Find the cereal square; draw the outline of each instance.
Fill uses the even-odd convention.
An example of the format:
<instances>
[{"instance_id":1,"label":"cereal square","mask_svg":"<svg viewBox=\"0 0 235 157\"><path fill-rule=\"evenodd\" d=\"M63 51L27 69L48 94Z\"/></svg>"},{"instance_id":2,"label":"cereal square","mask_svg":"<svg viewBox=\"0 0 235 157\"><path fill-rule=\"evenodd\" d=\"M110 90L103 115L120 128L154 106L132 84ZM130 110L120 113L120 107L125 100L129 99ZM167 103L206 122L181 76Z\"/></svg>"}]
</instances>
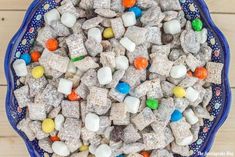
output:
<instances>
[{"instance_id":1,"label":"cereal square","mask_svg":"<svg viewBox=\"0 0 235 157\"><path fill-rule=\"evenodd\" d=\"M55 106L53 107L58 107L63 99L64 98L63 94L59 93L55 87L53 85L49 84L48 84L44 90L43 91L43 92L38 94L35 98L35 102L45 103L46 105Z\"/></svg>"},{"instance_id":2,"label":"cereal square","mask_svg":"<svg viewBox=\"0 0 235 157\"><path fill-rule=\"evenodd\" d=\"M67 118L65 121L65 122L62 128L59 132L58 137L62 140L70 141L74 139L79 139L80 137L81 124L78 119L71 118Z\"/></svg>"},{"instance_id":3,"label":"cereal square","mask_svg":"<svg viewBox=\"0 0 235 157\"><path fill-rule=\"evenodd\" d=\"M37 103L30 103L28 106L29 111L29 115L30 119L35 120L42 120L46 119L46 111L45 104Z\"/></svg>"},{"instance_id":4,"label":"cereal square","mask_svg":"<svg viewBox=\"0 0 235 157\"><path fill-rule=\"evenodd\" d=\"M87 98L87 103L92 105L93 106L97 105L98 106L106 106L107 104L107 98L108 90L104 88L101 88L93 86L89 88L90 92Z\"/></svg>"},{"instance_id":5,"label":"cereal square","mask_svg":"<svg viewBox=\"0 0 235 157\"><path fill-rule=\"evenodd\" d=\"M206 68L208 71L208 76L206 80L208 82L210 82L216 84L221 84L222 72L224 65L222 63L208 62L206 66Z\"/></svg>"},{"instance_id":6,"label":"cereal square","mask_svg":"<svg viewBox=\"0 0 235 157\"><path fill-rule=\"evenodd\" d=\"M20 108L26 107L30 102L31 104L31 100L29 96L29 89L28 85L26 85L22 87L15 90L14 93L15 96L17 101Z\"/></svg>"},{"instance_id":7,"label":"cereal square","mask_svg":"<svg viewBox=\"0 0 235 157\"><path fill-rule=\"evenodd\" d=\"M126 107L124 103L113 103L111 109L110 115L110 119L115 121L116 120L120 120L125 119L127 115L126 114L127 112Z\"/></svg>"},{"instance_id":8,"label":"cereal square","mask_svg":"<svg viewBox=\"0 0 235 157\"><path fill-rule=\"evenodd\" d=\"M164 132L160 132L156 133L152 132L153 133L144 133L143 135L143 139L145 146L145 150L149 150L160 149L164 148L165 144L165 139Z\"/></svg>"},{"instance_id":9,"label":"cereal square","mask_svg":"<svg viewBox=\"0 0 235 157\"><path fill-rule=\"evenodd\" d=\"M96 9L100 9L101 8L105 9L109 9L111 4L111 0L94 0L94 6L92 6Z\"/></svg>"},{"instance_id":10,"label":"cereal square","mask_svg":"<svg viewBox=\"0 0 235 157\"><path fill-rule=\"evenodd\" d=\"M149 70L151 72L157 73L164 76L169 76L170 71L174 63L169 60L167 60L169 59L161 55L157 55L153 57L152 60L151 66Z\"/></svg>"},{"instance_id":11,"label":"cereal square","mask_svg":"<svg viewBox=\"0 0 235 157\"><path fill-rule=\"evenodd\" d=\"M148 126L156 120L156 118L151 109L146 107L145 109L133 118L131 120L135 125L137 128L137 129L141 131L142 130Z\"/></svg>"},{"instance_id":12,"label":"cereal square","mask_svg":"<svg viewBox=\"0 0 235 157\"><path fill-rule=\"evenodd\" d=\"M64 100L61 102L62 110L62 114L66 117L72 118L76 118L78 119L80 118L80 114L79 103L78 101L70 101Z\"/></svg>"}]
</instances>

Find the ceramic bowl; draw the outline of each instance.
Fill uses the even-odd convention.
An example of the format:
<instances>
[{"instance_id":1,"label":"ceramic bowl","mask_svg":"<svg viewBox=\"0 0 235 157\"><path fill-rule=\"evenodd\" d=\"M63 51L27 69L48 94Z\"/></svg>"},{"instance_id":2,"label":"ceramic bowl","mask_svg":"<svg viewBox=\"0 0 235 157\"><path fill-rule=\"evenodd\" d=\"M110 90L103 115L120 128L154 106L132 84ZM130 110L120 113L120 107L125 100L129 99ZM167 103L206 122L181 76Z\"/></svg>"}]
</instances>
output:
<instances>
[{"instance_id":1,"label":"ceramic bowl","mask_svg":"<svg viewBox=\"0 0 235 157\"><path fill-rule=\"evenodd\" d=\"M227 118L230 107L231 97L231 93L228 79L229 65L230 60L229 47L227 42L224 36L221 32L215 25L212 20L208 8L203 0L180 0L180 2L188 20L191 20L199 17L203 20L204 25L208 30L208 45L213 49L212 58L212 62L217 62L224 63L224 69L222 75L222 85L212 85L213 91L213 97L208 108L210 114L214 116L214 121L204 120L204 126L201 127L198 139L195 143L191 144L190 147L193 152L193 156L204 156L208 153L211 148L216 134L218 130ZM16 81L17 79L14 72L12 67L12 63L15 59L19 58L21 54L28 53L34 42L37 35L37 30L44 25L43 15L50 10L54 8L58 5L60 0L35 0L30 6L27 11L22 25L19 30L14 36L10 42L6 53L5 60L5 73L8 85L6 100L6 112L10 123L19 135L23 138L28 150L31 157L41 157L45 155L45 152L39 148L37 140L29 141L23 132L19 131L16 127L17 123L25 117L26 109L19 108L16 100L13 94L13 92L17 87Z\"/></svg>"}]
</instances>

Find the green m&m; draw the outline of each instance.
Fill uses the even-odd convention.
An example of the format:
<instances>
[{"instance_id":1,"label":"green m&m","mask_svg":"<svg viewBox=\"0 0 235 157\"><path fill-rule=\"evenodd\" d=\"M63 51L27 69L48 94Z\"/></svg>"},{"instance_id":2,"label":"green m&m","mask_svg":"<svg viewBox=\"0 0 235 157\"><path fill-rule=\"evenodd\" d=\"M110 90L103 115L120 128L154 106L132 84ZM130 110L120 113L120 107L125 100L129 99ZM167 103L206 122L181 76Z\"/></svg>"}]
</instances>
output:
<instances>
[{"instance_id":1,"label":"green m&m","mask_svg":"<svg viewBox=\"0 0 235 157\"><path fill-rule=\"evenodd\" d=\"M196 31L201 31L203 27L203 25L202 21L198 18L197 18L193 20L192 23L192 28Z\"/></svg>"},{"instance_id":2,"label":"green m&m","mask_svg":"<svg viewBox=\"0 0 235 157\"><path fill-rule=\"evenodd\" d=\"M158 100L156 99L147 99L146 102L146 106L150 108L151 109L155 110L158 109L159 105Z\"/></svg>"}]
</instances>

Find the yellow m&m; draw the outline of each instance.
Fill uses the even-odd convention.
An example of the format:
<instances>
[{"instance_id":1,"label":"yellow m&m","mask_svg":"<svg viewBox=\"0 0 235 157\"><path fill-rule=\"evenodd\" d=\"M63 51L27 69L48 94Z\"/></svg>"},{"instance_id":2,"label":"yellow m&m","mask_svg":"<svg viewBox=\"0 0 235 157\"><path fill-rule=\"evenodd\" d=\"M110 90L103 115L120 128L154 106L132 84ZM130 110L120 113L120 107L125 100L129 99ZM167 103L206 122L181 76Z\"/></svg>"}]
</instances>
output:
<instances>
[{"instance_id":1,"label":"yellow m&m","mask_svg":"<svg viewBox=\"0 0 235 157\"><path fill-rule=\"evenodd\" d=\"M48 133L49 133L53 132L55 128L55 124L53 120L49 118L45 119L42 123L42 128L43 132Z\"/></svg>"},{"instance_id":2,"label":"yellow m&m","mask_svg":"<svg viewBox=\"0 0 235 157\"><path fill-rule=\"evenodd\" d=\"M89 148L89 146L87 145L83 145L78 149L81 151L87 151Z\"/></svg>"},{"instance_id":3,"label":"yellow m&m","mask_svg":"<svg viewBox=\"0 0 235 157\"><path fill-rule=\"evenodd\" d=\"M184 88L177 86L173 88L173 95L174 93L175 97L180 98L182 98L186 96L186 92Z\"/></svg>"},{"instance_id":4,"label":"yellow m&m","mask_svg":"<svg viewBox=\"0 0 235 157\"><path fill-rule=\"evenodd\" d=\"M106 28L103 33L103 37L106 39L109 39L114 37L114 34L112 28Z\"/></svg>"},{"instance_id":5,"label":"yellow m&m","mask_svg":"<svg viewBox=\"0 0 235 157\"><path fill-rule=\"evenodd\" d=\"M42 66L37 66L33 68L31 74L32 72L32 76L36 79L37 79L41 78L44 74L44 67Z\"/></svg>"}]
</instances>

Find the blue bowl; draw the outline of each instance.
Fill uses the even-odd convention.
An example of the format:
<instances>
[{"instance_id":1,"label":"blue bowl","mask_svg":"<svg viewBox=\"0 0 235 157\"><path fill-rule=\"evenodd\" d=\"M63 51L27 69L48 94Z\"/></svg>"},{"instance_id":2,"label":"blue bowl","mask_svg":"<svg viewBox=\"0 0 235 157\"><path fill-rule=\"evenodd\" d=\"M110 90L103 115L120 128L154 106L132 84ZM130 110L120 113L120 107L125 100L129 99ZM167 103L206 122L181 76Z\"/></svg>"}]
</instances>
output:
<instances>
[{"instance_id":1,"label":"blue bowl","mask_svg":"<svg viewBox=\"0 0 235 157\"><path fill-rule=\"evenodd\" d=\"M231 101L231 94L228 77L229 69L230 55L229 46L224 36L221 32L215 25L212 20L208 8L203 0L180 0L180 2L188 20L192 20L198 17L202 19L204 25L208 30L208 45L212 48L213 52L212 57L212 61L215 62L224 63L224 67L222 75L222 85L212 85L213 91L213 97L208 108L211 115L215 116L214 121L204 120L204 126L202 126L200 131L198 140L190 146L194 157L204 156L208 153L211 148L216 134L218 130L227 118L229 112ZM29 141L23 132L19 131L16 127L17 123L25 117L26 109L20 109L16 100L12 92L17 88L16 82L17 78L14 72L12 67L12 63L15 59L19 58L21 54L28 53L34 42L37 35L37 30L44 25L43 15L50 10L54 8L59 5L60 0L35 0L30 6L27 11L22 25L19 30L14 36L10 42L6 53L5 60L5 73L8 85L6 100L6 112L10 123L17 133L23 138L28 150L31 157L40 157L44 156L45 152L39 148L37 140Z\"/></svg>"}]
</instances>

